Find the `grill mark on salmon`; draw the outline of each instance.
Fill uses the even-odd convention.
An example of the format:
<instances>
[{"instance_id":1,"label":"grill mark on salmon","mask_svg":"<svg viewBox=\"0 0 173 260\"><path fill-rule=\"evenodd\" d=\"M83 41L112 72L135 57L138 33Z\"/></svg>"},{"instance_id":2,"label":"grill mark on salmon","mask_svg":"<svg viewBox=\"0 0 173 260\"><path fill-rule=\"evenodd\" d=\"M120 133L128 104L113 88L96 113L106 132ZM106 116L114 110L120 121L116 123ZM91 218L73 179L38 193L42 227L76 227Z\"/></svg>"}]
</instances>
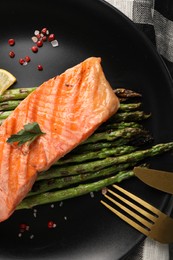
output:
<instances>
[{"instance_id":1,"label":"grill mark on salmon","mask_svg":"<svg viewBox=\"0 0 173 260\"><path fill-rule=\"evenodd\" d=\"M91 57L73 67L68 69L63 73L46 81L42 84L26 98L20 104L2 124L0 130L0 222L8 219L13 213L16 207L23 199L31 189L37 177L37 174L46 174L45 171L50 168L53 163L65 155L90 136L100 125L117 112L119 105L119 100L105 77L104 73L101 66L101 59L96 57ZM12 145L6 142L11 135L15 134L23 128L25 124L37 122L42 130L45 134L38 137L29 147L25 144L20 147L16 145Z\"/></svg>"}]
</instances>

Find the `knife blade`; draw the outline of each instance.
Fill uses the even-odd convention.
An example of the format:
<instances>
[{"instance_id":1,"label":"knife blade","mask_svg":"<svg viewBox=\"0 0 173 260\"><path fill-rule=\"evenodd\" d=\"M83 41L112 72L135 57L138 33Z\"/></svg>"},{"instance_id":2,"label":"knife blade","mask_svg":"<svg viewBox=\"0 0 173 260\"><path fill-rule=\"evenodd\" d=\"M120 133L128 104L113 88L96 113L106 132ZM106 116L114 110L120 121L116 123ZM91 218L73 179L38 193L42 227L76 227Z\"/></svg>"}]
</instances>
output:
<instances>
[{"instance_id":1,"label":"knife blade","mask_svg":"<svg viewBox=\"0 0 173 260\"><path fill-rule=\"evenodd\" d=\"M173 172L170 172L158 170L142 167L134 167L133 171L134 171L135 176L148 185L159 190L163 191L167 193L173 194Z\"/></svg>"}]
</instances>

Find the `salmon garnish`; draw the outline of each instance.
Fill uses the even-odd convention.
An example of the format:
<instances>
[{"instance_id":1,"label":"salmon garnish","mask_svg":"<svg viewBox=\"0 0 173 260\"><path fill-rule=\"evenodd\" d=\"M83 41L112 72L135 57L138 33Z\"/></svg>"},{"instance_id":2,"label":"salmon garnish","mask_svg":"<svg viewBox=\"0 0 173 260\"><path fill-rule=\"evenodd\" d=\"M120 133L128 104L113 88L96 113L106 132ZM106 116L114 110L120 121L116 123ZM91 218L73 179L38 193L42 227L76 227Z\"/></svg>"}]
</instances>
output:
<instances>
[{"instance_id":1,"label":"salmon garnish","mask_svg":"<svg viewBox=\"0 0 173 260\"><path fill-rule=\"evenodd\" d=\"M9 218L19 204L31 189L38 175L42 172L48 169L59 159L68 153L82 142L86 140L100 125L117 112L119 105L119 101L111 86L106 79L101 64L101 58L94 57L90 57L74 67L68 69L60 75L52 78L42 84L20 103L19 105L3 123L0 129L0 220L1 222ZM44 134L40 136L29 145L26 143L21 146L7 142L8 138L22 130L25 125L36 121Z\"/></svg>"}]
</instances>

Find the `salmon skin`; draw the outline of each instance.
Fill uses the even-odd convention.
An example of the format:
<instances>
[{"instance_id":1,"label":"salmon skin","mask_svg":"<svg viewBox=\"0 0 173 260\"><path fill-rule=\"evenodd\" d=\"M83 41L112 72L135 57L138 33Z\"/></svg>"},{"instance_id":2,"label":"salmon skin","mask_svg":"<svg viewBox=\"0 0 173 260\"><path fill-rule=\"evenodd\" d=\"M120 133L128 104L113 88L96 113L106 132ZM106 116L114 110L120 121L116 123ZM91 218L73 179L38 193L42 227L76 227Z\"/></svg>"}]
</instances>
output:
<instances>
[{"instance_id":1,"label":"salmon skin","mask_svg":"<svg viewBox=\"0 0 173 260\"><path fill-rule=\"evenodd\" d=\"M112 88L106 79L101 64L101 57L90 57L82 62L67 70L62 74L52 78L42 84L33 92L19 104L19 105L3 123L0 129L0 222L9 218L15 210L17 206L23 199L31 189L39 173L50 168L53 163L62 157L88 138L100 125L117 112L119 105L119 101ZM12 135L18 133L27 123L37 122L44 134L40 136L29 146L26 143L20 146L7 143L7 139Z\"/></svg>"}]
</instances>

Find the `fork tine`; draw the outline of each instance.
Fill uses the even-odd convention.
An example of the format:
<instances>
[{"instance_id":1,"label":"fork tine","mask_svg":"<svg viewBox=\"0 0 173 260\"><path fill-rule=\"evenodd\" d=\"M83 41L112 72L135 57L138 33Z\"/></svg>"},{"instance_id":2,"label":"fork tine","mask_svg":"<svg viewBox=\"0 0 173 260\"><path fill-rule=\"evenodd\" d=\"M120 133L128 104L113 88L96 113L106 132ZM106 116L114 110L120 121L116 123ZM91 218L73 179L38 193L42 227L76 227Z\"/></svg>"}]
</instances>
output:
<instances>
[{"instance_id":1,"label":"fork tine","mask_svg":"<svg viewBox=\"0 0 173 260\"><path fill-rule=\"evenodd\" d=\"M128 214L139 222L149 230L150 230L153 224L157 219L158 216L154 216L152 215L148 212L139 207L135 204L133 203L121 196L112 191L113 190L108 189L107 193L108 192L109 192L114 196L118 198L118 199L122 201L127 205L129 206L134 210L140 213L140 214L138 214L126 207L121 204L106 194L104 196L111 201L120 208ZM141 215L145 216L144 217L144 218L141 216L139 216Z\"/></svg>"},{"instance_id":2,"label":"fork tine","mask_svg":"<svg viewBox=\"0 0 173 260\"><path fill-rule=\"evenodd\" d=\"M131 219L124 215L114 208L112 207L108 204L102 200L101 199L101 203L116 215L136 229L141 232L145 235L148 236L149 232L149 231L144 228Z\"/></svg>"},{"instance_id":3,"label":"fork tine","mask_svg":"<svg viewBox=\"0 0 173 260\"><path fill-rule=\"evenodd\" d=\"M111 194L119 199L134 209L139 212L140 212L140 214L144 216L149 219L149 220L154 222L158 216L155 216L146 211L140 207L133 203L121 196L117 194L111 190L108 189L108 192L112 193ZM122 208L122 205L119 206ZM129 213L132 214L132 213L133 212ZM148 227L150 227L149 225ZM106 195L105 196L106 198Z\"/></svg>"},{"instance_id":4,"label":"fork tine","mask_svg":"<svg viewBox=\"0 0 173 260\"><path fill-rule=\"evenodd\" d=\"M127 213L128 214L144 225L149 229L150 229L153 224L154 223L149 222L145 219L140 216L128 208L124 206L106 194L105 193L105 197L111 201L117 206ZM128 205L130 205L133 209L137 210L141 213L140 211L142 209L138 207L136 207L136 205L132 203L120 196L116 194L110 190L107 191L110 192L124 202Z\"/></svg>"},{"instance_id":5,"label":"fork tine","mask_svg":"<svg viewBox=\"0 0 173 260\"><path fill-rule=\"evenodd\" d=\"M143 200L131 193L117 185L111 185L115 188L129 197L135 201L139 202L138 203L146 208L158 216L160 213L160 211L156 208L150 204Z\"/></svg>"}]
</instances>

